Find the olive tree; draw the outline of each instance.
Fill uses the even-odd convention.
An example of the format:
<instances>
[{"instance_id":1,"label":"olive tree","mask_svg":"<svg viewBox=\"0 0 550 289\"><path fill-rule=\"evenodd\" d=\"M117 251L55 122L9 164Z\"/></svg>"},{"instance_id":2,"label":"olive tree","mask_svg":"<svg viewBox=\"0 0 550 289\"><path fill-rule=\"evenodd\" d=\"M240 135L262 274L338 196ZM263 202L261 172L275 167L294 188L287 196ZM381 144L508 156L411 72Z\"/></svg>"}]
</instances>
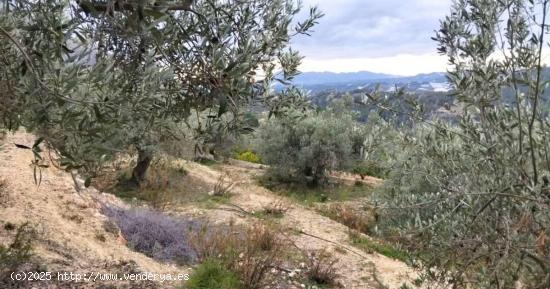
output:
<instances>
[{"instance_id":1,"label":"olive tree","mask_svg":"<svg viewBox=\"0 0 550 289\"><path fill-rule=\"evenodd\" d=\"M448 56L450 66L448 78L453 87L457 106L463 108L456 124L429 121L411 114L416 124L415 129L407 128L398 140L401 144L401 157L385 186L380 208L386 211L379 228L384 233L400 232L402 241L418 255L418 265L425 268L425 277L458 288L548 288L550 284L550 248L548 240L550 233L550 167L548 135L550 131L549 111L544 94L549 79L543 64L543 49L547 44L547 16L549 1L506 0L502 1L470 0L454 1L450 15L441 21L441 28L434 39L440 44L439 52Z\"/></svg>"},{"instance_id":2,"label":"olive tree","mask_svg":"<svg viewBox=\"0 0 550 289\"><path fill-rule=\"evenodd\" d=\"M352 115L345 112L339 112L332 109L324 112L308 111L304 112L300 111L289 112L284 116L270 119L259 128L258 135L259 142L256 149L259 153L263 161L270 165L273 173L282 180L303 183L313 186L325 185L328 180L328 174L331 170L342 169L349 165L352 152L352 140L351 135L355 125Z\"/></svg>"},{"instance_id":3,"label":"olive tree","mask_svg":"<svg viewBox=\"0 0 550 289\"><path fill-rule=\"evenodd\" d=\"M182 126L191 115L200 115L209 120L206 125L221 121L222 117L230 114L228 128L243 129L233 124L242 123L243 109L253 102L261 101L273 108L285 107L285 103L300 95L287 88L277 95L270 89L273 80L289 87L302 57L290 48L290 39L297 35L307 34L322 15L314 7L310 11L310 17L299 23L294 19L301 7L300 1L286 0L269 1L265 0L243 1L199 0L169 1L3 0L0 14L0 50L2 65L0 69L0 96L3 100L0 110L2 125L13 129L22 126L38 134L59 154L60 164L67 170L77 169L91 172L120 153L125 153L132 149L138 152L137 164L133 173L133 182L138 183L142 181L159 142L182 134L174 129ZM208 129L200 125L198 133Z\"/></svg>"}]
</instances>

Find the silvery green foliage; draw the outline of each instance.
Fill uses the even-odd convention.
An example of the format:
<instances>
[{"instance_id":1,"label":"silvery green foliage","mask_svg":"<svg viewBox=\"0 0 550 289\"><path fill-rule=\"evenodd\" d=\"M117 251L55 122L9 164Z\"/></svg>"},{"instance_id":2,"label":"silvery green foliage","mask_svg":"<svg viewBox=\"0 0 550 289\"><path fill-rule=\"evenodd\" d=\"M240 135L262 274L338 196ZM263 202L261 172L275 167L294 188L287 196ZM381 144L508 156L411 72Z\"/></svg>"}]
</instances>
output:
<instances>
[{"instance_id":1,"label":"silvery green foliage","mask_svg":"<svg viewBox=\"0 0 550 289\"><path fill-rule=\"evenodd\" d=\"M305 21L296 23L294 18L300 10L300 2L292 0L267 0L239 1L203 0L174 2L168 1L159 5L138 1L85 1L55 0L51 1L3 0L0 12L0 85L2 101L0 108L1 125L13 129L22 126L42 136L59 154L64 168L92 171L106 161L134 147L145 154L155 151L162 140L181 135L176 129L192 114L205 115L210 120L207 125L225 125L226 129L241 130L235 121L227 125L221 116L230 115L226 119L242 121L242 109L251 103L261 101L276 109L294 102L293 98L283 94L277 97L270 89L272 81L279 81L288 87L302 58L289 47L292 36L309 33L311 28L322 15L314 8ZM281 74L274 73L274 67L278 64L282 69ZM198 128L197 135L210 129L203 126Z\"/></svg>"},{"instance_id":2,"label":"silvery green foliage","mask_svg":"<svg viewBox=\"0 0 550 289\"><path fill-rule=\"evenodd\" d=\"M353 151L353 157L355 161L353 172L372 176L385 178L387 174L391 169L399 151L399 144L393 141L399 137L399 131L390 123L381 118L376 112L370 112L366 123L359 126L352 135Z\"/></svg>"},{"instance_id":3,"label":"silvery green foliage","mask_svg":"<svg viewBox=\"0 0 550 289\"><path fill-rule=\"evenodd\" d=\"M408 130L399 138L403 152L389 180L384 186L381 208L386 212L379 227L382 232L392 234L399 232L403 242L419 255L417 264L425 269L424 278L463 288L550 288L550 188L549 177L550 171L548 134L550 130L547 101L541 97L549 82L541 66L542 48L548 45L546 30L549 1L512 1L461 0L454 2L451 15L443 20L436 38L440 45L439 51L448 56L451 66L449 79L455 89L456 105L463 108L457 125L414 118L418 125Z\"/></svg>"},{"instance_id":4,"label":"silvery green foliage","mask_svg":"<svg viewBox=\"0 0 550 289\"><path fill-rule=\"evenodd\" d=\"M319 112L289 112L286 116L270 119L259 128L258 135L259 142L257 149L263 162L271 165L274 174L284 180L301 182L316 186L325 184L328 180L327 176L330 170L341 169L349 164L352 151L351 135L355 124L351 114L331 109L327 111Z\"/></svg>"}]
</instances>

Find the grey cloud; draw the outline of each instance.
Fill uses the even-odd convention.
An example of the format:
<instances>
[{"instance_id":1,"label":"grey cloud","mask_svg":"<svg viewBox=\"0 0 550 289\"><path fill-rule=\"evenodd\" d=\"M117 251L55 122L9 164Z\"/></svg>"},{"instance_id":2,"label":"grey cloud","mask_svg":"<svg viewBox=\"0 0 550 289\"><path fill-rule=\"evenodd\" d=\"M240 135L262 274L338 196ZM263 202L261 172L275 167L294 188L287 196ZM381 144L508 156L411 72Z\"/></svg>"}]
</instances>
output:
<instances>
[{"instance_id":1,"label":"grey cloud","mask_svg":"<svg viewBox=\"0 0 550 289\"><path fill-rule=\"evenodd\" d=\"M315 59L374 57L384 57L402 54L421 54L435 52L436 44L430 39L439 25L439 20L448 13L450 5L450 0L342 0L338 1L330 0L305 0L304 4L305 8L317 4L326 15L314 29L315 31L311 37L301 37L293 42L293 46L306 56Z\"/></svg>"}]
</instances>

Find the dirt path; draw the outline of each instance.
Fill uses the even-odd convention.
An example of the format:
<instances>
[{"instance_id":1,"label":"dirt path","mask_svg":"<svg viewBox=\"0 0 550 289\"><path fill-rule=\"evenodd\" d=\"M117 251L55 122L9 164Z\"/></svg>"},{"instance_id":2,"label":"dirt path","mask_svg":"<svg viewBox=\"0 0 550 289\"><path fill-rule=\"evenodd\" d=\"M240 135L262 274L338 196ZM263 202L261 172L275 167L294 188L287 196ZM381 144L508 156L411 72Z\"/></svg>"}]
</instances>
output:
<instances>
[{"instance_id":1,"label":"dirt path","mask_svg":"<svg viewBox=\"0 0 550 289\"><path fill-rule=\"evenodd\" d=\"M295 245L304 250L319 250L326 249L334 254L339 260L336 266L339 270L341 284L348 288L381 288L380 283L389 288L398 288L404 283L414 279L415 274L405 263L377 254L368 254L350 245L347 227L324 216L315 211L294 203L289 200L277 195L269 190L256 184L256 177L264 172L259 167L234 163L230 165L217 166L215 169L195 164L190 169L190 173L197 177L201 177L206 180L215 183L220 174L227 174L236 184L232 191L233 195L230 202L249 212L259 211L271 203L282 201L289 205L289 210L280 221L282 226L307 233L290 235ZM242 222L248 222L250 218L236 212L221 210L210 210L207 214L213 220L224 222L230 219L235 219ZM317 236L326 240L322 240L307 235ZM222 204L221 208L232 208Z\"/></svg>"}]
</instances>

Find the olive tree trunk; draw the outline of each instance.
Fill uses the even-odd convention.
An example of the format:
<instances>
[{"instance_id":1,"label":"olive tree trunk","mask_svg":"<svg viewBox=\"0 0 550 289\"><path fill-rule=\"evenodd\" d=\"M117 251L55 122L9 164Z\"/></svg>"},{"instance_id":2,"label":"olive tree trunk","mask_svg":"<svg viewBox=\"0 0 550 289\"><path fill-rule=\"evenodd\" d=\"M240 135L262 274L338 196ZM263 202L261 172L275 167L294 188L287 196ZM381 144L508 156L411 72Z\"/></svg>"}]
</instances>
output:
<instances>
[{"instance_id":1,"label":"olive tree trunk","mask_svg":"<svg viewBox=\"0 0 550 289\"><path fill-rule=\"evenodd\" d=\"M138 158L137 163L132 172L132 175L131 182L135 184L136 185L140 185L145 179L147 171L150 165L153 158L153 153L149 150L143 150L139 149L138 152Z\"/></svg>"}]
</instances>

